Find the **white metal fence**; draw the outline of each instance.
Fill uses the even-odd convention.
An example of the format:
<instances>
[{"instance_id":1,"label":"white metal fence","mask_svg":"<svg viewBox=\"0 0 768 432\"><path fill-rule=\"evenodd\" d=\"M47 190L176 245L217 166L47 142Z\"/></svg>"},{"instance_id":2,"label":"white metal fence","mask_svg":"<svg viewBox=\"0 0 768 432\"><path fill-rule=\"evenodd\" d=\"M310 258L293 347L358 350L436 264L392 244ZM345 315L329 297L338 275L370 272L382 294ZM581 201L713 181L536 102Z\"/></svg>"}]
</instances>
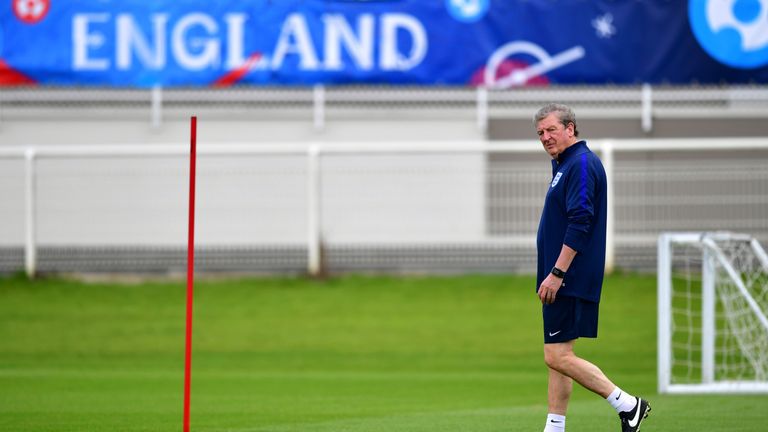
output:
<instances>
[{"instance_id":1,"label":"white metal fence","mask_svg":"<svg viewBox=\"0 0 768 432\"><path fill-rule=\"evenodd\" d=\"M534 272L535 233L550 174L549 161L536 142L410 143L302 144L257 145L243 144L200 144L198 168L198 268L205 271L290 272L345 271L505 271ZM187 150L185 144L160 145L0 147L0 271L59 271L134 272L183 270L185 257ZM731 230L751 233L764 240L768 234L768 139L650 140L593 141L588 144L602 157L609 179L608 267L654 269L656 235L667 230Z\"/></svg>"},{"instance_id":2,"label":"white metal fence","mask_svg":"<svg viewBox=\"0 0 768 432\"><path fill-rule=\"evenodd\" d=\"M475 120L479 130L485 131L490 117L527 118L546 101L558 101L573 106L582 118L634 118L639 119L644 133L652 132L654 118L692 117L697 118L727 118L732 117L765 118L768 111L768 85L689 86L643 85L622 86L557 86L529 87L500 90L472 87L339 86L289 87L242 86L229 88L173 88L131 89L52 87L7 88L0 92L0 122L29 118L65 118L86 116L91 119L108 118L143 118L155 127L161 126L166 119L187 118L191 109L204 118L309 118L319 130L335 118L376 118L383 113L389 115L397 113L405 117L418 116L422 118L470 118Z\"/></svg>"}]
</instances>

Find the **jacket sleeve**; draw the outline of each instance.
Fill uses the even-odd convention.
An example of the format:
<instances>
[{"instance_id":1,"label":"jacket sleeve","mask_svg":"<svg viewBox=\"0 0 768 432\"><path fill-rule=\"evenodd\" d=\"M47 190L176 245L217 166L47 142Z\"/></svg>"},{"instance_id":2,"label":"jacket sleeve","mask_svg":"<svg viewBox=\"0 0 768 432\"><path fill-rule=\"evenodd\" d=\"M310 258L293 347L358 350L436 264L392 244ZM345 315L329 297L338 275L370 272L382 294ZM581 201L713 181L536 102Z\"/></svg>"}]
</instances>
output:
<instances>
[{"instance_id":1,"label":"jacket sleeve","mask_svg":"<svg viewBox=\"0 0 768 432\"><path fill-rule=\"evenodd\" d=\"M564 240L564 244L580 253L590 241L595 220L595 200L597 184L594 168L590 162L588 153L580 155L573 167L569 170L569 174L566 184L566 203L567 225Z\"/></svg>"}]
</instances>

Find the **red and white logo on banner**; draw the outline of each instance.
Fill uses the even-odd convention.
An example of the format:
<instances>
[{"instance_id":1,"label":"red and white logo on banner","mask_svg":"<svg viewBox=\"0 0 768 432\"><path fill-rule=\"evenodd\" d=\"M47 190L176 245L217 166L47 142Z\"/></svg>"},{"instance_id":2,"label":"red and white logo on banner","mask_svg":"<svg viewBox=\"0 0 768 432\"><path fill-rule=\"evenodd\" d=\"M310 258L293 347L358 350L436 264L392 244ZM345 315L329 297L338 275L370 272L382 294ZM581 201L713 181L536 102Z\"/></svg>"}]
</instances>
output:
<instances>
[{"instance_id":1,"label":"red and white logo on banner","mask_svg":"<svg viewBox=\"0 0 768 432\"><path fill-rule=\"evenodd\" d=\"M34 24L40 22L48 12L50 7L50 0L11 0L13 3L13 9L16 16L19 20L28 24Z\"/></svg>"}]
</instances>

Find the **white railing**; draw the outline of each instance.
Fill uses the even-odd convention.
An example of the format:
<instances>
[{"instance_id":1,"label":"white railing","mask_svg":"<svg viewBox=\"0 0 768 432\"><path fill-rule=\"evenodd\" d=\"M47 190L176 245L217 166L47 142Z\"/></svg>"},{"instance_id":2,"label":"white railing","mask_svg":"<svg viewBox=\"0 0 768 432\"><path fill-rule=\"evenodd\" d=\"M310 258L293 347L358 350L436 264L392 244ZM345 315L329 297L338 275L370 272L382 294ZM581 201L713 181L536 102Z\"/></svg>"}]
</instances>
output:
<instances>
[{"instance_id":1,"label":"white railing","mask_svg":"<svg viewBox=\"0 0 768 432\"><path fill-rule=\"evenodd\" d=\"M515 245L530 251L535 242L535 228L550 172L546 156L535 141L517 142L411 143L297 144L200 144L199 182L202 242L220 246L250 244L284 244L306 248L306 270L313 275L323 269L323 248L335 245L482 245ZM12 212L24 212L24 267L31 276L37 271L39 245L108 246L126 244L183 244L184 208L184 163L189 149L184 144L141 145L0 147L0 162L24 161L23 207L11 198L0 206L6 221ZM653 247L657 233L666 229L695 228L748 230L762 236L768 232L768 171L763 169L768 158L768 138L743 139L603 140L588 143L602 158L609 178L609 209L606 268L633 265L617 261L617 248ZM14 243L13 225L0 230L0 247ZM749 149L745 158L728 161L722 156ZM681 152L690 156L667 159L665 155ZM631 155L653 154L648 160ZM85 226L72 226L86 220Z\"/></svg>"},{"instance_id":2,"label":"white railing","mask_svg":"<svg viewBox=\"0 0 768 432\"><path fill-rule=\"evenodd\" d=\"M627 86L570 86L528 87L503 90L474 87L331 86L317 85L310 87L262 87L250 86L219 89L165 88L157 86L150 89L62 88L49 87L8 88L0 92L0 121L13 118L15 112L53 117L67 114L61 107L90 109L94 111L111 113L129 110L147 119L153 127L160 128L167 117L177 117L180 110L185 117L190 109L207 112L211 117L217 111L226 115L233 110L264 110L268 112L290 111L292 116L311 118L316 129L324 129L333 113L376 118L382 108L390 113L395 109L407 117L415 111L427 117L456 116L456 112L468 119L474 117L479 131L486 132L490 117L527 118L545 101L556 100L576 107L583 117L619 118L637 118L644 133L651 133L654 118L687 116L705 118L739 116L765 118L768 112L768 85L696 86L655 86L644 84Z\"/></svg>"}]
</instances>

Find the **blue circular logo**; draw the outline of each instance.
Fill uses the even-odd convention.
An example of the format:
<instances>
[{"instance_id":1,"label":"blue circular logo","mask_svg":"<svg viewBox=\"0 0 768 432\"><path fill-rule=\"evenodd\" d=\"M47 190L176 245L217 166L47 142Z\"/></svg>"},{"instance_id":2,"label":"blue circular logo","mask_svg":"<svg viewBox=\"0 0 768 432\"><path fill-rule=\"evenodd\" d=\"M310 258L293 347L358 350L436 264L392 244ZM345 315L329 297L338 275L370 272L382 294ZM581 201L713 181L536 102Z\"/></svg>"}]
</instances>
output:
<instances>
[{"instance_id":1,"label":"blue circular logo","mask_svg":"<svg viewBox=\"0 0 768 432\"><path fill-rule=\"evenodd\" d=\"M470 23L478 21L484 17L488 11L490 6L490 0L445 0L446 7L450 14L458 21Z\"/></svg>"},{"instance_id":2,"label":"blue circular logo","mask_svg":"<svg viewBox=\"0 0 768 432\"><path fill-rule=\"evenodd\" d=\"M744 69L757 68L768 64L768 0L690 0L688 9L690 22L693 33L701 46L708 54L720 62L732 67Z\"/></svg>"}]
</instances>

